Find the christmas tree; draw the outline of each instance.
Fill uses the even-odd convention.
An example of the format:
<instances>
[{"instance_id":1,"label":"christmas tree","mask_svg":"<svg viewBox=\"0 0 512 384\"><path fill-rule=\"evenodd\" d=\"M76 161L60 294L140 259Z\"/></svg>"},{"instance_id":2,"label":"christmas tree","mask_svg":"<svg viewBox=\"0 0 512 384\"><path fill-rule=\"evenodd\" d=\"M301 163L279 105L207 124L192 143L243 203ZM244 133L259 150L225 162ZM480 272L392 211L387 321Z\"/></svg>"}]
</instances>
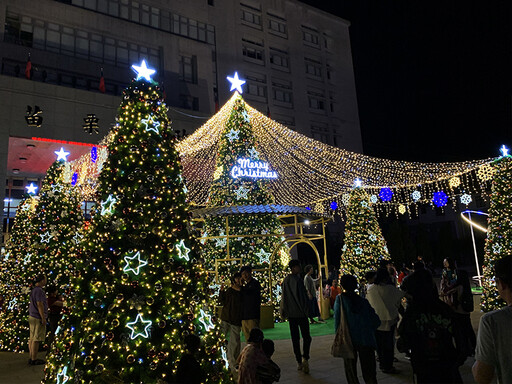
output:
<instances>
[{"instance_id":1,"label":"christmas tree","mask_svg":"<svg viewBox=\"0 0 512 384\"><path fill-rule=\"evenodd\" d=\"M365 190L361 187L355 187L350 194L346 218L344 244L341 257L340 270L340 274L352 274L360 281L368 271L374 270L378 268L379 260L389 258L389 254L385 240L382 234L374 211L370 204L369 197Z\"/></svg>"},{"instance_id":2,"label":"christmas tree","mask_svg":"<svg viewBox=\"0 0 512 384\"><path fill-rule=\"evenodd\" d=\"M182 170L175 144L175 136L170 126L161 90L151 77L154 70L148 69L144 60L141 66L134 66L138 76L125 91L108 147L109 155L99 176L98 201L85 247L87 262L73 286L76 296L69 315L63 320L46 367L45 382L52 382L65 378L71 383L166 383L173 382L179 360L185 352L184 337L195 333L203 339L199 360L207 383L230 382L222 356L224 339L217 330L207 290L207 278L200 263L197 244L192 235L185 187L181 176Z\"/></svg>"},{"instance_id":3,"label":"christmas tree","mask_svg":"<svg viewBox=\"0 0 512 384\"><path fill-rule=\"evenodd\" d=\"M4 299L4 307L0 314L0 349L5 350L10 350L15 346L19 345L19 341L22 336L25 340L25 332L21 335L16 333L18 330L17 323L21 318L24 326L26 321L26 317L28 313L28 286L22 282L22 273L25 255L28 254L31 247L31 242L35 231L32 225L32 219L34 215L39 198L29 195L20 202L17 208L14 224L9 237L6 243L5 254L2 256L0 272L0 293Z\"/></svg>"},{"instance_id":4,"label":"christmas tree","mask_svg":"<svg viewBox=\"0 0 512 384\"><path fill-rule=\"evenodd\" d=\"M277 303L280 298L280 284L284 276L284 270L289 260L287 246L278 244L283 240L284 229L275 214L244 213L244 214L228 216L229 228L229 239L226 232L226 217L210 216L205 219L203 237L204 249L203 253L206 267L211 271L217 271L221 278L226 280L243 265L252 265L254 277L259 280L262 286L262 298L265 303ZM258 144L253 137L251 121L242 97L238 94L221 137L216 162L216 168L207 206L212 207L233 206L264 205L273 204L274 200L268 189L268 181L278 176L258 153Z\"/></svg>"},{"instance_id":5,"label":"christmas tree","mask_svg":"<svg viewBox=\"0 0 512 384\"><path fill-rule=\"evenodd\" d=\"M494 266L497 260L505 256L512 254L512 157L506 155L498 160L494 165L497 170L492 181L492 188L490 198L490 203L487 238L485 243L485 247L482 284L483 288L483 295L481 299L481 307L484 312L487 312L504 307L506 303L498 297L494 274Z\"/></svg>"},{"instance_id":6,"label":"christmas tree","mask_svg":"<svg viewBox=\"0 0 512 384\"><path fill-rule=\"evenodd\" d=\"M27 228L23 232L29 232L24 245L18 247L18 253L12 253L16 261L11 272L14 279L12 286L16 287L18 296L18 307L11 314L10 322L3 327L5 347L14 351L22 351L27 349L29 332L27 319L28 309L29 293L32 287L32 280L39 274L46 274L48 285L56 286L61 292L69 292L70 279L76 269L78 246L80 240L83 217L78 196L70 185L62 182L63 160L53 162L48 170L40 192L37 206L31 220L23 223Z\"/></svg>"}]
</instances>

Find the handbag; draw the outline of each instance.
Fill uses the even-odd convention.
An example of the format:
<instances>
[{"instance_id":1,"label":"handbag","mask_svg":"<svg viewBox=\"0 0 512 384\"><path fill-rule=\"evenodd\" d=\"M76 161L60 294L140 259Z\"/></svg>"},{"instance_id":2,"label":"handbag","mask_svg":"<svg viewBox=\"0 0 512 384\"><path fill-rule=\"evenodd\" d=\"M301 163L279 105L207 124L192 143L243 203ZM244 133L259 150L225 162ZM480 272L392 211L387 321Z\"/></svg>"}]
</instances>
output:
<instances>
[{"instance_id":1,"label":"handbag","mask_svg":"<svg viewBox=\"0 0 512 384\"><path fill-rule=\"evenodd\" d=\"M340 321L331 350L332 357L339 357L347 359L355 359L354 350L350 335L347 321L345 315L343 307L343 298L340 294L340 299L341 303L340 308Z\"/></svg>"}]
</instances>

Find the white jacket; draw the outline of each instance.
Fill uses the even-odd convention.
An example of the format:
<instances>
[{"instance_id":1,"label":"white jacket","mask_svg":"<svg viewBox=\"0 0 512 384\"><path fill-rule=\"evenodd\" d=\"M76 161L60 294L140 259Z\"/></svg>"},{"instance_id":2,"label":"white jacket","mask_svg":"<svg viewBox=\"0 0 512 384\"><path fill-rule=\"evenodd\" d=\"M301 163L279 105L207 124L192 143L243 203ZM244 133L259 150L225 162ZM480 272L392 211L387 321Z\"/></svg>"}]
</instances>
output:
<instances>
[{"instance_id":1,"label":"white jacket","mask_svg":"<svg viewBox=\"0 0 512 384\"><path fill-rule=\"evenodd\" d=\"M398 309L401 304L401 300L404 296L404 292L392 285L388 284L371 284L367 290L366 298L374 309L381 321L381 324L377 330L384 331L389 331L393 325L395 325L398 321Z\"/></svg>"}]
</instances>

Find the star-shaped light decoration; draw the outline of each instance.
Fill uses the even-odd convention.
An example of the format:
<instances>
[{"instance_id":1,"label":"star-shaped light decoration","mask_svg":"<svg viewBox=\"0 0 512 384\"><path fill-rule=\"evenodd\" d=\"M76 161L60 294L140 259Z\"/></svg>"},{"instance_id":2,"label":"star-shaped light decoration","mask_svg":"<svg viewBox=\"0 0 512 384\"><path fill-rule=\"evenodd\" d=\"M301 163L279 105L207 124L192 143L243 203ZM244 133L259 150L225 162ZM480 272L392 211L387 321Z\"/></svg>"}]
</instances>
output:
<instances>
[{"instance_id":1,"label":"star-shaped light decoration","mask_svg":"<svg viewBox=\"0 0 512 384\"><path fill-rule=\"evenodd\" d=\"M222 236L225 236L225 233L223 231L218 234L222 237L220 237L216 239L216 247L225 247L227 242L227 239Z\"/></svg>"},{"instance_id":2,"label":"star-shaped light decoration","mask_svg":"<svg viewBox=\"0 0 512 384\"><path fill-rule=\"evenodd\" d=\"M361 255L363 253L363 249L360 247L356 247L354 251L356 255Z\"/></svg>"},{"instance_id":3,"label":"star-shaped light decoration","mask_svg":"<svg viewBox=\"0 0 512 384\"><path fill-rule=\"evenodd\" d=\"M147 65L144 59L143 59L140 66L134 65L132 65L132 69L137 75L136 80L140 80L142 78L150 82L152 81L151 76L156 73L156 70L147 67Z\"/></svg>"},{"instance_id":4,"label":"star-shaped light decoration","mask_svg":"<svg viewBox=\"0 0 512 384\"><path fill-rule=\"evenodd\" d=\"M17 303L18 301L16 297L13 298L13 299L9 301L8 308L8 310L13 310L17 307Z\"/></svg>"},{"instance_id":5,"label":"star-shaped light decoration","mask_svg":"<svg viewBox=\"0 0 512 384\"><path fill-rule=\"evenodd\" d=\"M112 195L109 195L106 201L102 202L101 203L101 215L103 216L107 214L112 214L114 206L117 201Z\"/></svg>"},{"instance_id":6,"label":"star-shaped light decoration","mask_svg":"<svg viewBox=\"0 0 512 384\"><path fill-rule=\"evenodd\" d=\"M354 181L354 186L355 188L362 187L362 180L360 178L356 178Z\"/></svg>"},{"instance_id":7,"label":"star-shaped light decoration","mask_svg":"<svg viewBox=\"0 0 512 384\"><path fill-rule=\"evenodd\" d=\"M258 160L259 159L259 155L256 149L254 147L250 149L249 149L248 153L249 153L250 158Z\"/></svg>"},{"instance_id":8,"label":"star-shaped light decoration","mask_svg":"<svg viewBox=\"0 0 512 384\"><path fill-rule=\"evenodd\" d=\"M184 260L189 261L190 259L188 255L190 253L190 249L187 247L186 246L183 239L176 245L176 249L178 253L178 257L181 258L186 259Z\"/></svg>"},{"instance_id":9,"label":"star-shaped light decoration","mask_svg":"<svg viewBox=\"0 0 512 384\"><path fill-rule=\"evenodd\" d=\"M56 192L60 192L58 193L62 192L63 186L59 183L55 183L57 184L53 184L52 183L51 188L54 193Z\"/></svg>"},{"instance_id":10,"label":"star-shaped light decoration","mask_svg":"<svg viewBox=\"0 0 512 384\"><path fill-rule=\"evenodd\" d=\"M248 113L246 113L248 112L244 110L241 114L244 119L244 121L248 123L250 122L250 118Z\"/></svg>"},{"instance_id":11,"label":"star-shaped light decoration","mask_svg":"<svg viewBox=\"0 0 512 384\"><path fill-rule=\"evenodd\" d=\"M140 312L137 316L135 321L127 323L126 327L130 329L132 331L130 337L132 340L137 338L137 337L141 336L144 338L148 338L149 336L149 329L152 325L152 321L150 320L144 320L141 315ZM139 325L143 327L145 329L142 331L138 331Z\"/></svg>"},{"instance_id":12,"label":"star-shaped light decoration","mask_svg":"<svg viewBox=\"0 0 512 384\"><path fill-rule=\"evenodd\" d=\"M208 286L213 292L212 296L219 296L220 291L221 287L222 286L216 283L213 283Z\"/></svg>"},{"instance_id":13,"label":"star-shaped light decoration","mask_svg":"<svg viewBox=\"0 0 512 384\"><path fill-rule=\"evenodd\" d=\"M377 240L377 236L375 234L371 234L369 237L369 239L373 242L375 242Z\"/></svg>"},{"instance_id":14,"label":"star-shaped light decoration","mask_svg":"<svg viewBox=\"0 0 512 384\"><path fill-rule=\"evenodd\" d=\"M73 239L73 241L76 243L74 244L79 244L83 238L83 235L82 234L77 232L74 236Z\"/></svg>"},{"instance_id":15,"label":"star-shaped light decoration","mask_svg":"<svg viewBox=\"0 0 512 384\"><path fill-rule=\"evenodd\" d=\"M151 116L146 119L143 119L140 121L143 126L144 124L145 131L148 132L152 131L156 133L157 134L159 134L159 126L162 124L158 121L154 121L152 116Z\"/></svg>"},{"instance_id":16,"label":"star-shaped light decoration","mask_svg":"<svg viewBox=\"0 0 512 384\"><path fill-rule=\"evenodd\" d=\"M364 200L362 201L361 202L361 206L365 208L368 208L368 202Z\"/></svg>"},{"instance_id":17,"label":"star-shaped light decoration","mask_svg":"<svg viewBox=\"0 0 512 384\"><path fill-rule=\"evenodd\" d=\"M281 285L277 284L273 290L274 295L276 299L276 301L280 301L281 297L282 290Z\"/></svg>"},{"instance_id":18,"label":"star-shaped light decoration","mask_svg":"<svg viewBox=\"0 0 512 384\"><path fill-rule=\"evenodd\" d=\"M63 147L61 147L59 151L54 151L54 152L57 156L57 161L61 161L61 160L65 162L67 161L67 156L71 155L70 154L70 152L65 151Z\"/></svg>"},{"instance_id":19,"label":"star-shaped light decoration","mask_svg":"<svg viewBox=\"0 0 512 384\"><path fill-rule=\"evenodd\" d=\"M494 244L492 247L493 253L498 254L501 252L502 248L503 247L499 244Z\"/></svg>"},{"instance_id":20,"label":"star-shaped light decoration","mask_svg":"<svg viewBox=\"0 0 512 384\"><path fill-rule=\"evenodd\" d=\"M248 198L248 193L250 190L250 189L240 186L235 192L237 200L246 199Z\"/></svg>"},{"instance_id":21,"label":"star-shaped light decoration","mask_svg":"<svg viewBox=\"0 0 512 384\"><path fill-rule=\"evenodd\" d=\"M237 73L236 71L233 77L227 76L227 79L231 84L230 92L236 89L239 93L243 93L242 86L242 85L246 83L246 81L239 78Z\"/></svg>"},{"instance_id":22,"label":"star-shaped light decoration","mask_svg":"<svg viewBox=\"0 0 512 384\"><path fill-rule=\"evenodd\" d=\"M227 135L226 136L230 142L233 142L234 140L238 140L239 136L239 131L237 130L231 129Z\"/></svg>"},{"instance_id":23,"label":"star-shaped light decoration","mask_svg":"<svg viewBox=\"0 0 512 384\"><path fill-rule=\"evenodd\" d=\"M69 378L70 377L66 375L67 371L67 366L65 366L57 375L57 380L56 384L64 384L68 382Z\"/></svg>"},{"instance_id":24,"label":"star-shaped light decoration","mask_svg":"<svg viewBox=\"0 0 512 384\"><path fill-rule=\"evenodd\" d=\"M201 244L205 245L204 244L206 243L207 239L206 238L208 237L208 233L206 230L202 235L201 239L200 240Z\"/></svg>"},{"instance_id":25,"label":"star-shaped light decoration","mask_svg":"<svg viewBox=\"0 0 512 384\"><path fill-rule=\"evenodd\" d=\"M229 365L227 357L227 355L226 351L224 347L221 347L221 356L225 363L225 368L228 369Z\"/></svg>"},{"instance_id":26,"label":"star-shaped light decoration","mask_svg":"<svg viewBox=\"0 0 512 384\"><path fill-rule=\"evenodd\" d=\"M136 275L138 275L142 267L148 264L146 260L142 260L141 257L139 250L136 253L132 255L128 255L124 256L124 260L126 263L125 267L123 269L124 272L132 272ZM132 267L132 265L131 261L134 261L132 260L136 260L136 266Z\"/></svg>"},{"instance_id":27,"label":"star-shaped light decoration","mask_svg":"<svg viewBox=\"0 0 512 384\"><path fill-rule=\"evenodd\" d=\"M502 155L502 157L510 156L509 155L509 149L504 145L502 145L501 149L500 147L500 151Z\"/></svg>"},{"instance_id":28,"label":"star-shaped light decoration","mask_svg":"<svg viewBox=\"0 0 512 384\"><path fill-rule=\"evenodd\" d=\"M4 261L7 261L8 260L10 256L10 252L6 252L8 253L5 253L4 257Z\"/></svg>"},{"instance_id":29,"label":"star-shaped light decoration","mask_svg":"<svg viewBox=\"0 0 512 384\"><path fill-rule=\"evenodd\" d=\"M54 236L50 234L51 233L47 231L44 233L39 235L41 238L41 243L49 243L50 239Z\"/></svg>"},{"instance_id":30,"label":"star-shaped light decoration","mask_svg":"<svg viewBox=\"0 0 512 384\"><path fill-rule=\"evenodd\" d=\"M35 194L38 188L32 181L29 186L24 187L27 189L27 193L30 194Z\"/></svg>"},{"instance_id":31,"label":"star-shaped light decoration","mask_svg":"<svg viewBox=\"0 0 512 384\"><path fill-rule=\"evenodd\" d=\"M269 264L270 260L271 253L267 252L262 248L260 248L260 251L256 253L256 255L259 259L260 264L267 263L265 264Z\"/></svg>"},{"instance_id":32,"label":"star-shaped light decoration","mask_svg":"<svg viewBox=\"0 0 512 384\"><path fill-rule=\"evenodd\" d=\"M200 316L199 320L203 325L205 329L207 332L214 328L214 324L212 322L211 315L206 314L203 309L200 309Z\"/></svg>"},{"instance_id":33,"label":"star-shaped light decoration","mask_svg":"<svg viewBox=\"0 0 512 384\"><path fill-rule=\"evenodd\" d=\"M213 176L213 180L216 180L220 178L222 174L223 170L223 166L222 165L218 167L217 167L214 172Z\"/></svg>"},{"instance_id":34,"label":"star-shaped light decoration","mask_svg":"<svg viewBox=\"0 0 512 384\"><path fill-rule=\"evenodd\" d=\"M24 258L24 263L25 265L29 263L30 263L32 254L31 253L27 253L25 257Z\"/></svg>"}]
</instances>

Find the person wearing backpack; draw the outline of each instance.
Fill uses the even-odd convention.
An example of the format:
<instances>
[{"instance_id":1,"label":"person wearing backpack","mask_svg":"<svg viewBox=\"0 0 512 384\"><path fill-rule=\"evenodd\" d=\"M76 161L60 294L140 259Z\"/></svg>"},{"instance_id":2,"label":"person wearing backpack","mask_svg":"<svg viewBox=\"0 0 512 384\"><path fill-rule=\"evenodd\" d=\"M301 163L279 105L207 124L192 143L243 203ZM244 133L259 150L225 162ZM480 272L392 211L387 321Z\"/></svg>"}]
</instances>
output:
<instances>
[{"instance_id":1,"label":"person wearing backpack","mask_svg":"<svg viewBox=\"0 0 512 384\"><path fill-rule=\"evenodd\" d=\"M413 372L418 384L433 383L463 383L458 369L457 360L458 355L454 344L453 323L453 312L449 305L439 299L431 273L426 269L415 271L415 283L409 287L408 293L413 297L404 314L398 330L399 336L397 347L400 352L410 351Z\"/></svg>"},{"instance_id":2,"label":"person wearing backpack","mask_svg":"<svg viewBox=\"0 0 512 384\"><path fill-rule=\"evenodd\" d=\"M476 345L476 336L472 326L470 317L471 313L474 309L473 296L471 290L468 272L459 268L454 288L447 293L452 295L453 299L452 309L454 310L453 317L454 332L459 358L458 362L459 366L463 365L468 356L473 355Z\"/></svg>"}]
</instances>

